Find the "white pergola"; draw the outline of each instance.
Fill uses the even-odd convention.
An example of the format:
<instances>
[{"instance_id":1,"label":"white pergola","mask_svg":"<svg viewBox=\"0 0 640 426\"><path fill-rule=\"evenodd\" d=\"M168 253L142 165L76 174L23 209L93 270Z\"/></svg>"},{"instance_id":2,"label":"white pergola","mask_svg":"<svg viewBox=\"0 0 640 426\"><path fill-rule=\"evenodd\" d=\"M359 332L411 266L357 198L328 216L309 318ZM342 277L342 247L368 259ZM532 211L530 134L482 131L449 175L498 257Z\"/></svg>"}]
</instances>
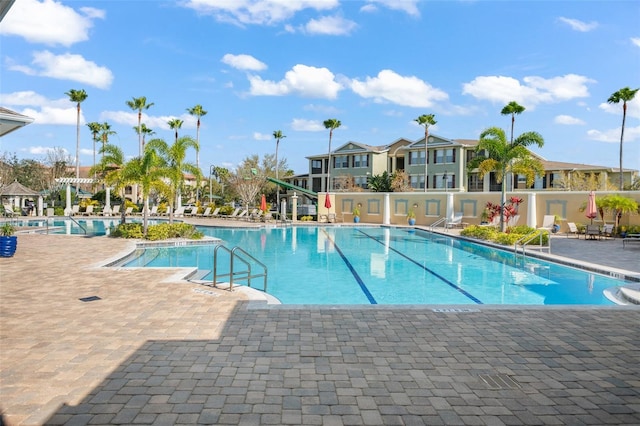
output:
<instances>
[{"instance_id":1,"label":"white pergola","mask_svg":"<svg viewBox=\"0 0 640 426\"><path fill-rule=\"evenodd\" d=\"M66 204L64 213L68 216L72 214L71 195L71 184L92 184L97 181L92 178L83 178L67 177L65 178L57 178L55 182L62 184L66 184ZM105 206L105 210L111 210L110 201L110 187L107 186L106 189Z\"/></svg>"}]
</instances>

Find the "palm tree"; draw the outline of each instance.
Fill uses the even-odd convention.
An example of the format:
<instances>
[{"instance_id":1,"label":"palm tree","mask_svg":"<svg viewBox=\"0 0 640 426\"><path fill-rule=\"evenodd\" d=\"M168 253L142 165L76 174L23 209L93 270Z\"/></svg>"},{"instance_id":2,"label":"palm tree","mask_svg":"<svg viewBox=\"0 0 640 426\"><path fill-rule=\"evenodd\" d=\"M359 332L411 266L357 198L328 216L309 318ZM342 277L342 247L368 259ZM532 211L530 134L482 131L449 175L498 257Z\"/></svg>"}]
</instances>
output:
<instances>
[{"instance_id":1,"label":"palm tree","mask_svg":"<svg viewBox=\"0 0 640 426\"><path fill-rule=\"evenodd\" d=\"M273 136L276 140L275 163L275 177L277 181L279 177L278 151L280 140L286 137L281 130L277 130L273 132ZM278 184L277 187L277 208L279 212L280 206L280 195L279 191L280 189Z\"/></svg>"},{"instance_id":2,"label":"palm tree","mask_svg":"<svg viewBox=\"0 0 640 426\"><path fill-rule=\"evenodd\" d=\"M142 157L137 157L129 161L125 166L124 174L128 180L140 184L142 188L142 194L144 202L143 211L143 233L146 238L148 227L148 222L149 202L151 191L156 190L159 192L165 192L168 188L162 178L163 167L164 163L155 150L150 149L146 149Z\"/></svg>"},{"instance_id":3,"label":"palm tree","mask_svg":"<svg viewBox=\"0 0 640 426\"><path fill-rule=\"evenodd\" d=\"M184 121L176 118L173 118L166 123L169 125L170 129L175 130L175 141L179 140L178 139L178 131L181 127Z\"/></svg>"},{"instance_id":4,"label":"palm tree","mask_svg":"<svg viewBox=\"0 0 640 426\"><path fill-rule=\"evenodd\" d=\"M143 149L142 142L141 124L142 116L142 111L150 108L155 103L147 103L147 99L143 96L144 97L134 98L130 101L126 101L126 104L133 110L138 112L138 131L137 131L139 138L139 156L142 156Z\"/></svg>"},{"instance_id":5,"label":"palm tree","mask_svg":"<svg viewBox=\"0 0 640 426\"><path fill-rule=\"evenodd\" d=\"M501 111L501 115L511 115L511 132L510 143L513 143L514 127L515 119L515 115L518 115L525 111L526 108L520 105L514 101L510 101ZM514 175L512 175L511 189L513 189L515 184L514 181Z\"/></svg>"},{"instance_id":6,"label":"palm tree","mask_svg":"<svg viewBox=\"0 0 640 426\"><path fill-rule=\"evenodd\" d=\"M188 148L198 149L197 142L189 136L183 136L175 141L173 145L168 145L164 140L159 138L151 140L147 145L147 150L155 150L160 158L164 159L164 165L160 173L170 181L170 185L167 188L166 193L171 210L170 215L170 222L173 222L173 211L180 195L180 189L184 182L184 173L190 173L196 176L197 180L201 178L201 173L194 164L185 161Z\"/></svg>"},{"instance_id":7,"label":"palm tree","mask_svg":"<svg viewBox=\"0 0 640 426\"><path fill-rule=\"evenodd\" d=\"M192 108L187 108L187 112L191 115L197 117L197 122L196 141L199 147L200 146L199 139L199 132L201 123L200 118L208 113L201 105L197 104ZM196 152L196 167L200 168L199 165L199 148ZM199 192L200 184L198 181L197 185L196 196L196 202L199 198Z\"/></svg>"},{"instance_id":8,"label":"palm tree","mask_svg":"<svg viewBox=\"0 0 640 426\"><path fill-rule=\"evenodd\" d=\"M101 148L102 158L100 162L92 170L94 173L98 171L104 176L104 180L106 184L113 187L115 192L120 195L124 203L126 203L125 192L126 186L131 183L131 179L128 174L125 166L126 164L125 156L121 148L115 145L107 144ZM121 209L121 224L126 223L126 209L124 204Z\"/></svg>"},{"instance_id":9,"label":"palm tree","mask_svg":"<svg viewBox=\"0 0 640 426\"><path fill-rule=\"evenodd\" d=\"M338 128L341 126L341 122L336 119L328 119L323 122L326 129L330 129L329 138L328 161L327 176L327 180L326 191L329 192L331 188L330 189L331 183L330 179L331 161L331 146L333 130Z\"/></svg>"},{"instance_id":10,"label":"palm tree","mask_svg":"<svg viewBox=\"0 0 640 426\"><path fill-rule=\"evenodd\" d=\"M102 143L102 147L100 151L102 154L103 159L104 157L104 149L105 147L108 143L108 139L110 135L116 134L116 132L112 130L111 129L111 125L107 122L105 122L100 125L101 131L100 138Z\"/></svg>"},{"instance_id":11,"label":"palm tree","mask_svg":"<svg viewBox=\"0 0 640 426\"><path fill-rule=\"evenodd\" d=\"M81 104L88 96L84 89L78 90L72 89L65 93L69 98L70 101L76 103L77 113L77 125L76 148L76 155L75 159L76 171L76 179L80 178L79 177L79 161L80 139L80 124ZM79 191L79 185L80 184L76 183L76 190Z\"/></svg>"},{"instance_id":12,"label":"palm tree","mask_svg":"<svg viewBox=\"0 0 640 426\"><path fill-rule=\"evenodd\" d=\"M607 102L617 104L623 101L623 118L622 122L620 142L619 157L619 168L620 178L619 189L623 191L623 148L624 132L626 117L627 106L627 102L633 99L640 88L636 89L630 89L629 87L625 87L613 93L608 99Z\"/></svg>"},{"instance_id":13,"label":"palm tree","mask_svg":"<svg viewBox=\"0 0 640 426\"><path fill-rule=\"evenodd\" d=\"M428 184L428 130L429 126L437 124L436 123L434 114L424 114L413 120L425 128L425 156L424 163L424 191L427 192Z\"/></svg>"},{"instance_id":14,"label":"palm tree","mask_svg":"<svg viewBox=\"0 0 640 426\"><path fill-rule=\"evenodd\" d=\"M101 124L97 122L89 122L91 123L87 123L87 126L90 130L92 134L93 144L93 166L95 169L96 163L96 142L98 138L98 134L99 134L102 128ZM96 179L96 175L94 170L94 180Z\"/></svg>"},{"instance_id":15,"label":"palm tree","mask_svg":"<svg viewBox=\"0 0 640 426\"><path fill-rule=\"evenodd\" d=\"M145 139L147 135L151 135L155 134L155 131L147 127L145 123L141 123L141 127L134 126L133 128L136 133L139 131L142 133L142 145L143 151L144 153L145 143Z\"/></svg>"},{"instance_id":16,"label":"palm tree","mask_svg":"<svg viewBox=\"0 0 640 426\"><path fill-rule=\"evenodd\" d=\"M505 231L504 210L506 202L506 191L504 178L508 172L512 172L525 175L528 187L534 183L536 175L542 176L544 172L542 164L531 153L526 147L532 145L543 146L544 141L541 135L536 132L527 132L519 136L511 144L507 140L504 130L497 127L491 127L481 133L479 142L475 149L477 156L470 161L467 166L469 171L477 168L480 179L487 173L495 172L497 181L502 183L500 212L501 216L500 226L502 231Z\"/></svg>"}]
</instances>

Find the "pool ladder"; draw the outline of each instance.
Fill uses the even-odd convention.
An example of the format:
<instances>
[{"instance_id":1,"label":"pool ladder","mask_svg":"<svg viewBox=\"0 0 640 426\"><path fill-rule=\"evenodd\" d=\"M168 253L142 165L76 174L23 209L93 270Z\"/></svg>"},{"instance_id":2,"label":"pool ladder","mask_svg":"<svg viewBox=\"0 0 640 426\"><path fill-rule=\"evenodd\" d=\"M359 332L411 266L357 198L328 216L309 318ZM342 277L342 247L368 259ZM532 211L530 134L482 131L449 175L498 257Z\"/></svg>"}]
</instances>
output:
<instances>
[{"instance_id":1,"label":"pool ladder","mask_svg":"<svg viewBox=\"0 0 640 426\"><path fill-rule=\"evenodd\" d=\"M529 247L532 248L537 248L542 251L546 248L549 254L551 247L551 239L549 234L548 238L548 242L546 247L542 245L542 239L544 234L549 232L540 229L536 229L517 240L514 245L514 252L517 256L518 252L518 247L520 246L522 250L522 255L526 256L525 246L536 238L539 238L539 247Z\"/></svg>"},{"instance_id":2,"label":"pool ladder","mask_svg":"<svg viewBox=\"0 0 640 426\"><path fill-rule=\"evenodd\" d=\"M229 292L233 287L234 281L243 280L247 280L247 286L251 288L251 279L256 278L263 277L263 291L267 293L267 267L261 262L241 248L236 246L231 249L223 245L219 245L214 249L213 268L213 275L212 286L215 287L218 282L218 278L229 277ZM218 250L226 251L230 256L230 269L228 274L218 274ZM258 274L252 274L251 263L246 257L262 268L262 273ZM246 270L236 271L236 261L242 263L246 268Z\"/></svg>"},{"instance_id":3,"label":"pool ladder","mask_svg":"<svg viewBox=\"0 0 640 426\"><path fill-rule=\"evenodd\" d=\"M440 218L430 225L429 229L431 230L429 231L434 231L434 230L437 226L441 225L447 230L446 226L444 224L446 221L446 217L441 217L443 218Z\"/></svg>"}]
</instances>

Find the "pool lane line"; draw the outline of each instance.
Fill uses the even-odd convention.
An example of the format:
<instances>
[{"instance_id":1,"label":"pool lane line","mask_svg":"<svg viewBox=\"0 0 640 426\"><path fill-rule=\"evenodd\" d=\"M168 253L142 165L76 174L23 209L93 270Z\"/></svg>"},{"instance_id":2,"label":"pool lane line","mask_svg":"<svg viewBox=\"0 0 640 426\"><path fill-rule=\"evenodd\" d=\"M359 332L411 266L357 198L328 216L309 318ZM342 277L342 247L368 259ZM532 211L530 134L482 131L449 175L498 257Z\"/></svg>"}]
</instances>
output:
<instances>
[{"instance_id":1,"label":"pool lane line","mask_svg":"<svg viewBox=\"0 0 640 426\"><path fill-rule=\"evenodd\" d=\"M393 247L389 246L388 248L416 265L422 268L426 271L439 279L448 285L464 295L473 301L477 304L483 304L483 302L463 289L447 279L441 275L422 264L416 260L406 255ZM382 242L373 236L366 233L360 229L357 230L361 233L382 245L384 245Z\"/></svg>"},{"instance_id":2,"label":"pool lane line","mask_svg":"<svg viewBox=\"0 0 640 426\"><path fill-rule=\"evenodd\" d=\"M373 296L368 289L366 285L357 272L353 266L343 253L335 242L327 232L323 229L322 231L325 235L328 241L333 245L340 256L354 277L356 281L359 285L361 289L371 304L377 304L377 302Z\"/></svg>"}]
</instances>

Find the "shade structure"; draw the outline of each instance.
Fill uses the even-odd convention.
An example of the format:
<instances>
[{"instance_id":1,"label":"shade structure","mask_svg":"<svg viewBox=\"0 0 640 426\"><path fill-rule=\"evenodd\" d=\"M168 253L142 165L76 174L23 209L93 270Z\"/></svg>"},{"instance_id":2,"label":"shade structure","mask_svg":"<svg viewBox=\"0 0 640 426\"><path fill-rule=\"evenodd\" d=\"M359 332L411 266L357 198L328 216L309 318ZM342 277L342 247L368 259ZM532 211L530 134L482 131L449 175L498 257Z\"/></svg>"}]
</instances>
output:
<instances>
[{"instance_id":1,"label":"shade structure","mask_svg":"<svg viewBox=\"0 0 640 426\"><path fill-rule=\"evenodd\" d=\"M267 211L267 206L265 194L262 194L261 199L260 209L264 212Z\"/></svg>"},{"instance_id":2,"label":"shade structure","mask_svg":"<svg viewBox=\"0 0 640 426\"><path fill-rule=\"evenodd\" d=\"M330 209L331 207L331 202L330 195L328 192L326 195L325 201L325 205L324 203L325 208Z\"/></svg>"},{"instance_id":3,"label":"shade structure","mask_svg":"<svg viewBox=\"0 0 640 426\"><path fill-rule=\"evenodd\" d=\"M597 210L596 200L596 196L594 191L592 191L589 193L587 206L585 216L590 219L592 224L594 218L596 218L598 213Z\"/></svg>"}]
</instances>

